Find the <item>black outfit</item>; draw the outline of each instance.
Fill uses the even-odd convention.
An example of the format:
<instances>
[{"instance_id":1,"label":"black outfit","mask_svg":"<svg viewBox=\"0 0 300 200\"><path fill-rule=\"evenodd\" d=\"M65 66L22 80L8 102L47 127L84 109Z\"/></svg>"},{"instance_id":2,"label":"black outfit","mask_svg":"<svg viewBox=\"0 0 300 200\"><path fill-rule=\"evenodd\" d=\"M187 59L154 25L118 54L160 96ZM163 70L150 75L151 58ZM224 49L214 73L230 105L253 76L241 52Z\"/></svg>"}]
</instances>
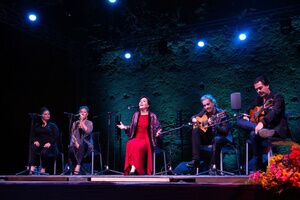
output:
<instances>
[{"instance_id":1,"label":"black outfit","mask_svg":"<svg viewBox=\"0 0 300 200\"><path fill-rule=\"evenodd\" d=\"M41 165L44 169L47 165L50 157L54 157L57 156L58 152L57 141L59 134L59 130L55 123L48 122L46 126L44 128L41 123L38 124L33 127L33 137L31 141L30 147L30 151L29 166L37 166L39 162L39 154L41 157L41 161L42 161ZM51 145L48 149L43 147L46 143L50 143ZM39 148L33 143L37 140L40 144Z\"/></svg>"},{"instance_id":2,"label":"black outfit","mask_svg":"<svg viewBox=\"0 0 300 200\"><path fill-rule=\"evenodd\" d=\"M200 155L200 146L203 145L212 145L212 153L210 165L214 165L218 168L219 168L221 148L228 143L232 141L232 137L229 133L230 130L229 125L227 122L221 122L227 119L225 117L221 119L220 124L218 124L214 126L208 128L206 132L204 132L198 127L193 128L192 133L192 157L193 161L191 162L195 165L199 165ZM194 118L198 116L201 117L206 114L209 119L211 116L213 116L209 114L204 110L198 114L193 116L192 118ZM224 111L216 108L216 112L213 115L215 115L219 113Z\"/></svg>"},{"instance_id":3,"label":"black outfit","mask_svg":"<svg viewBox=\"0 0 300 200\"><path fill-rule=\"evenodd\" d=\"M81 165L83 158L88 155L91 151L93 147L93 143L91 135L91 133L93 129L93 124L91 121L87 120L85 122L86 127L87 125L87 129L86 133L83 129L79 128L79 120L73 123L71 133L73 135L70 140L69 150L68 154L69 158L69 164L70 166ZM78 150L75 146L75 142L74 139L75 137L78 143L79 143L79 147Z\"/></svg>"},{"instance_id":4,"label":"black outfit","mask_svg":"<svg viewBox=\"0 0 300 200\"><path fill-rule=\"evenodd\" d=\"M271 137L286 138L290 136L290 132L287 120L285 116L285 102L283 96L278 93L272 92L266 97L265 102L272 99L272 105L266 109L264 117L261 121L264 125L263 129L274 132L274 135ZM263 163L263 155L265 148L269 146L268 138L262 138L259 134L255 134L255 128L257 124L253 122L242 119L238 119L237 124L240 127L250 132L249 138L253 146L254 166L254 170L265 169L265 165ZM248 111L252 108L256 106L261 106L264 104L264 100L262 97L258 96L255 100L253 104L248 110Z\"/></svg>"}]
</instances>

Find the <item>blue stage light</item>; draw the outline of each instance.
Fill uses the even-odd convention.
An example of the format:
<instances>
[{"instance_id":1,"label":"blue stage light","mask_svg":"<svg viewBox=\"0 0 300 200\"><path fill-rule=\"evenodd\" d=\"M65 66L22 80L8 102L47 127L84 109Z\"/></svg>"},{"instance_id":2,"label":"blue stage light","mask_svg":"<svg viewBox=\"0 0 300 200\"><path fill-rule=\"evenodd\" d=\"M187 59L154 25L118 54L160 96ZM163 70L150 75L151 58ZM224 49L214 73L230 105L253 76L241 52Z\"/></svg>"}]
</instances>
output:
<instances>
[{"instance_id":1,"label":"blue stage light","mask_svg":"<svg viewBox=\"0 0 300 200\"><path fill-rule=\"evenodd\" d=\"M130 59L131 58L131 54L128 52L127 51L124 55L124 56L126 59Z\"/></svg>"},{"instance_id":2,"label":"blue stage light","mask_svg":"<svg viewBox=\"0 0 300 200\"><path fill-rule=\"evenodd\" d=\"M198 46L202 48L203 47L205 46L205 42L201 40L197 43Z\"/></svg>"},{"instance_id":3,"label":"blue stage light","mask_svg":"<svg viewBox=\"0 0 300 200\"><path fill-rule=\"evenodd\" d=\"M108 0L109 2L113 4L117 2L117 0Z\"/></svg>"},{"instance_id":4,"label":"blue stage light","mask_svg":"<svg viewBox=\"0 0 300 200\"><path fill-rule=\"evenodd\" d=\"M29 14L28 17L29 20L33 22L35 22L37 20L37 16L34 14Z\"/></svg>"},{"instance_id":5,"label":"blue stage light","mask_svg":"<svg viewBox=\"0 0 300 200\"><path fill-rule=\"evenodd\" d=\"M247 39L247 35L245 33L241 33L240 35L239 33L239 38L242 42L243 41Z\"/></svg>"}]
</instances>

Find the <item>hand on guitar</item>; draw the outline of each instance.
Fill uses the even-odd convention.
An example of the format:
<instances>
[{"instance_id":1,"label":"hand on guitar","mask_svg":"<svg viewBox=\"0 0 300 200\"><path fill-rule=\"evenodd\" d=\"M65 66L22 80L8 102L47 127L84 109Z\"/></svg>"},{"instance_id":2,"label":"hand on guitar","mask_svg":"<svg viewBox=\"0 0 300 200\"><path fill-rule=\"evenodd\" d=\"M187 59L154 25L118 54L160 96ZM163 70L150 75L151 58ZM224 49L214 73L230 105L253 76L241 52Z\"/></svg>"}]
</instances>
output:
<instances>
[{"instance_id":1,"label":"hand on guitar","mask_svg":"<svg viewBox=\"0 0 300 200\"><path fill-rule=\"evenodd\" d=\"M220 123L222 119L226 117L226 113L224 112L219 112L221 113L217 113L217 114L210 117L208 117L205 113L202 117L198 116L194 118L192 118L192 122L194 123L193 128L199 128L204 132L206 132L208 128L216 125Z\"/></svg>"}]
</instances>

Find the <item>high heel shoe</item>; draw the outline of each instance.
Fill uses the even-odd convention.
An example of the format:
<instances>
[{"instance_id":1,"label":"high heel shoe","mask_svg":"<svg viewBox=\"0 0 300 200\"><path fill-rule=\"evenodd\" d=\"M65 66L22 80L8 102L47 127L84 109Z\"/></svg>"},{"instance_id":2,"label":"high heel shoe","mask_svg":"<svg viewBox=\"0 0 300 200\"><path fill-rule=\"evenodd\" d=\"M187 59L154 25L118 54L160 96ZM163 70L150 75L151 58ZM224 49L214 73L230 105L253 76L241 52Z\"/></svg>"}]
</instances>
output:
<instances>
[{"instance_id":1,"label":"high heel shoe","mask_svg":"<svg viewBox=\"0 0 300 200\"><path fill-rule=\"evenodd\" d=\"M132 171L134 172L129 172L129 175L138 175L136 171Z\"/></svg>"},{"instance_id":2,"label":"high heel shoe","mask_svg":"<svg viewBox=\"0 0 300 200\"><path fill-rule=\"evenodd\" d=\"M80 171L74 171L73 174L76 175L80 175Z\"/></svg>"}]
</instances>

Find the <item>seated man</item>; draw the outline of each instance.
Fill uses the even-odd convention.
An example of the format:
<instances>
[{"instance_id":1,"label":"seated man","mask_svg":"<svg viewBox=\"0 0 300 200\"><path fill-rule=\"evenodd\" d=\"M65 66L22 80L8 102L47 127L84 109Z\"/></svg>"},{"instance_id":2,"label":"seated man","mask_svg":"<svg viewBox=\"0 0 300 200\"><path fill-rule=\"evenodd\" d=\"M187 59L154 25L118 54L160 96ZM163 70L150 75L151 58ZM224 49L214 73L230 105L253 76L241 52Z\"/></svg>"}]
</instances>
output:
<instances>
[{"instance_id":1,"label":"seated man","mask_svg":"<svg viewBox=\"0 0 300 200\"><path fill-rule=\"evenodd\" d=\"M203 110L197 114L192 117L192 122L194 123L192 133L192 161L187 164L188 167L198 167L200 158L200 145L212 145L212 155L210 163L210 168L214 171L219 168L221 148L228 143L232 141L231 135L229 133L229 123L225 122L226 118L225 112L221 109L217 107L217 103L214 97L210 94L206 94L201 97L201 102L203 106Z\"/></svg>"},{"instance_id":2,"label":"seated man","mask_svg":"<svg viewBox=\"0 0 300 200\"><path fill-rule=\"evenodd\" d=\"M290 133L287 121L285 117L285 104L283 96L270 90L269 81L265 76L260 76L255 79L254 83L254 87L258 95L254 102L253 106L248 109L249 115L237 120L237 125L245 130L249 131L250 135L249 136L253 146L254 166L254 170L264 170L266 166L263 163L263 159L264 147L268 142L268 138L273 137L285 138L289 136Z\"/></svg>"}]
</instances>

